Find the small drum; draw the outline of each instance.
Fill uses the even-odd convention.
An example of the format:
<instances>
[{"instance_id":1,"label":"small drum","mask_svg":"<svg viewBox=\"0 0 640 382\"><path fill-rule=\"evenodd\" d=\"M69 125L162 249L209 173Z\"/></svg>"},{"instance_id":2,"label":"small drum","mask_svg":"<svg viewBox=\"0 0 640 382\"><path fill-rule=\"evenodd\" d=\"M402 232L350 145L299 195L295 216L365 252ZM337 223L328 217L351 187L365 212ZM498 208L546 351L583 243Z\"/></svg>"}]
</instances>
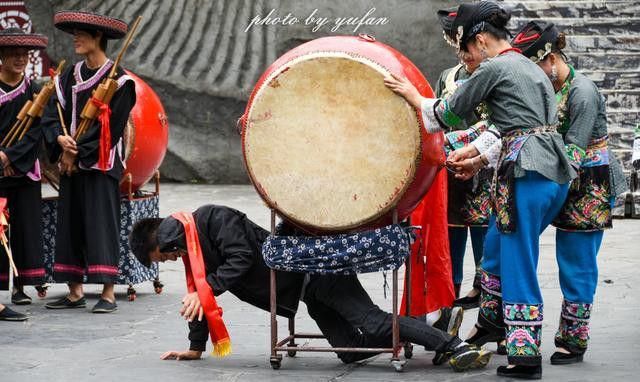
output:
<instances>
[{"instance_id":1,"label":"small drum","mask_svg":"<svg viewBox=\"0 0 640 382\"><path fill-rule=\"evenodd\" d=\"M286 219L311 232L339 232L390 223L392 209L396 206L400 219L407 217L428 190L439 165L443 162L442 134L426 134L420 113L384 85L383 78L391 73L407 77L424 96L433 96L431 88L418 69L402 54L366 35L327 37L313 40L286 53L267 69L255 87L241 121L243 126L242 140L245 163L251 180L264 201Z\"/></svg>"}]
</instances>

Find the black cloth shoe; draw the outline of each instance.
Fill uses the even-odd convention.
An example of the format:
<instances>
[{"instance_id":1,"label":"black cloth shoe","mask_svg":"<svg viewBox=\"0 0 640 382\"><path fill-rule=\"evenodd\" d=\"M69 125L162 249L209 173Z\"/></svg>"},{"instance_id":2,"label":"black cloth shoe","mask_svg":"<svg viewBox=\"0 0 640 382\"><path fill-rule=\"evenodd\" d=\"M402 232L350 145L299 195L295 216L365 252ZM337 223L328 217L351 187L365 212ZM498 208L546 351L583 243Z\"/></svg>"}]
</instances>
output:
<instances>
[{"instance_id":1,"label":"black cloth shoe","mask_svg":"<svg viewBox=\"0 0 640 382\"><path fill-rule=\"evenodd\" d=\"M554 352L554 353L550 358L550 363L553 365L564 365L583 362L583 354L573 353Z\"/></svg>"},{"instance_id":2,"label":"black cloth shoe","mask_svg":"<svg viewBox=\"0 0 640 382\"><path fill-rule=\"evenodd\" d=\"M464 309L474 309L479 307L480 299L480 294L479 292L477 296L471 297L466 296L455 300L454 299L453 306L459 307L461 307Z\"/></svg>"},{"instance_id":3,"label":"black cloth shoe","mask_svg":"<svg viewBox=\"0 0 640 382\"><path fill-rule=\"evenodd\" d=\"M28 319L28 317L24 314L14 311L8 307L5 306L3 310L1 311L0 312L0 320L7 321L24 321Z\"/></svg>"},{"instance_id":4,"label":"black cloth shoe","mask_svg":"<svg viewBox=\"0 0 640 382\"><path fill-rule=\"evenodd\" d=\"M58 300L45 304L46 309L65 309L82 308L86 307L86 299L83 297L74 302L69 299L68 296L66 296Z\"/></svg>"},{"instance_id":5,"label":"black cloth shoe","mask_svg":"<svg viewBox=\"0 0 640 382\"><path fill-rule=\"evenodd\" d=\"M498 367L497 371L497 375L511 378L537 380L542 378L542 369L541 365L533 366L516 365L515 367L510 368L506 366L502 366Z\"/></svg>"},{"instance_id":6,"label":"black cloth shoe","mask_svg":"<svg viewBox=\"0 0 640 382\"><path fill-rule=\"evenodd\" d=\"M32 300L32 299L21 290L17 290L12 294L11 299L12 303L16 305L26 305L31 304Z\"/></svg>"},{"instance_id":7,"label":"black cloth shoe","mask_svg":"<svg viewBox=\"0 0 640 382\"><path fill-rule=\"evenodd\" d=\"M462 345L453 350L449 358L449 364L452 369L457 372L460 372L472 369L483 368L489 363L492 353L489 351L473 345Z\"/></svg>"},{"instance_id":8,"label":"black cloth shoe","mask_svg":"<svg viewBox=\"0 0 640 382\"><path fill-rule=\"evenodd\" d=\"M486 344L487 342L502 341L504 338L504 334L499 334L491 332L475 323L476 333L471 337L465 340L465 342L479 346Z\"/></svg>"},{"instance_id":9,"label":"black cloth shoe","mask_svg":"<svg viewBox=\"0 0 640 382\"><path fill-rule=\"evenodd\" d=\"M114 301L113 303L108 301L108 300L101 298L92 309L92 313L109 313L113 312L117 309L117 305Z\"/></svg>"}]
</instances>

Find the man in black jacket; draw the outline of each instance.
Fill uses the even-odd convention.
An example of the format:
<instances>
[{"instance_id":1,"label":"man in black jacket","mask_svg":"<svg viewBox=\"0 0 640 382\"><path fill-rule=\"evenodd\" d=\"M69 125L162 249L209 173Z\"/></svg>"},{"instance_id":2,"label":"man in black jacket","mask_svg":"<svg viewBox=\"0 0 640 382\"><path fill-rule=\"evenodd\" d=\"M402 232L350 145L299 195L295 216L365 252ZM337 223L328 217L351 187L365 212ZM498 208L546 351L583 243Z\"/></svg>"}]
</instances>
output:
<instances>
[{"instance_id":1,"label":"man in black jacket","mask_svg":"<svg viewBox=\"0 0 640 382\"><path fill-rule=\"evenodd\" d=\"M297 310L299 298L304 300L311 316L333 347L389 347L391 343L391 315L374 304L355 276L312 276L306 279L304 274L277 271L277 314L286 317L293 317ZM242 300L262 309L269 310L269 269L264 262L261 251L262 245L269 233L248 219L245 214L227 207L208 205L199 208L193 214L204 259L208 283L216 296L228 290ZM402 340L422 345L446 356L439 359L450 358L450 365L457 371L486 366L491 352L471 346L444 331L428 325L424 320L400 316L400 336ZM162 219L143 219L134 226L130 239L132 250L141 263L149 266L152 261L174 260L186 254L185 236L182 224L173 217ZM180 314L189 320L191 346L187 352L168 352L162 355L162 359L199 359L205 348L208 333L208 329L197 294L192 293L185 296ZM339 353L338 358L347 363L370 357L372 353ZM445 329L451 316L442 314Z\"/></svg>"}]
</instances>

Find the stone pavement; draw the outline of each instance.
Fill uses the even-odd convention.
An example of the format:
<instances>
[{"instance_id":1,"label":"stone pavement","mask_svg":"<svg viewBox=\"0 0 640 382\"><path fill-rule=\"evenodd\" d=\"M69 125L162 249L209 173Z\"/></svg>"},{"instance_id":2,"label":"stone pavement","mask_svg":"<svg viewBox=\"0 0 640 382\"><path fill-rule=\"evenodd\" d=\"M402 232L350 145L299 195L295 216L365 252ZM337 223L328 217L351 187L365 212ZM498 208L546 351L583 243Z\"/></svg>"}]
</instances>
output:
<instances>
[{"instance_id":1,"label":"stone pavement","mask_svg":"<svg viewBox=\"0 0 640 382\"><path fill-rule=\"evenodd\" d=\"M32 306L15 308L30 315L30 319L24 323L0 323L0 343L3 350L0 359L0 381L252 381L256 380L359 381L407 381L498 380L494 369L507 361L501 356L494 356L487 369L458 374L443 366L437 367L431 364L432 353L417 347L403 373L395 373L389 363L389 355L380 355L360 364L344 365L331 353L301 353L295 358L284 358L281 370L273 371L269 365L269 337L268 314L225 294L219 299L233 341L233 355L221 360L207 354L201 361L161 361L158 355L167 350L182 350L188 348L186 323L177 314L185 290L182 263L161 264L161 279L165 284L164 293L156 295L150 282L137 286L138 298L135 302L127 302L124 286L116 287L120 310L110 315L94 315L83 309L71 311L49 311L44 308L45 302L63 296L66 289L64 285L54 285L45 300L35 298ZM593 317L591 346L583 364L578 366L551 366L547 361L553 350L552 340L558 320L561 299L554 256L553 228L544 233L541 242L542 253L539 269L539 278L546 302L543 341L544 379L551 381L617 381L636 380L640 369L640 331L636 326L640 312L640 277L635 273L640 267L640 221L616 220L614 229L606 233L600 255L600 278ZM165 215L178 210L191 210L205 203L225 204L244 211L257 222L267 227L269 213L250 186L217 186L163 185L161 192L161 213ZM375 302L389 310L391 303L383 297L381 274L366 274L360 278ZM317 330L302 303L296 324L307 331ZM466 315L461 333L469 332L477 313L476 309ZM91 307L95 302L100 289L90 284L85 290ZM468 290L473 269L473 262L467 261L465 267L467 278L462 291ZM0 301L6 304L10 301L8 292L0 292ZM281 320L280 333L284 333L286 322ZM26 290L34 298L33 288Z\"/></svg>"}]
</instances>

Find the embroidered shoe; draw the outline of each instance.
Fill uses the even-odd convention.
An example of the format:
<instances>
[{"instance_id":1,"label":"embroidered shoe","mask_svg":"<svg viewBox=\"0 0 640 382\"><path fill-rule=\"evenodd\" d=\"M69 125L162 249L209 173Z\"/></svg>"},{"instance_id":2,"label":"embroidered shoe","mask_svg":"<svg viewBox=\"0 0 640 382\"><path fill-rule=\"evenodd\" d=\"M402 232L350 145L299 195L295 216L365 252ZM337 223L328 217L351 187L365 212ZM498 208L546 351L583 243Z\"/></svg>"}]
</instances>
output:
<instances>
[{"instance_id":1,"label":"embroidered shoe","mask_svg":"<svg viewBox=\"0 0 640 382\"><path fill-rule=\"evenodd\" d=\"M555 352L550 358L550 363L553 365L564 365L583 362L584 354L572 353Z\"/></svg>"},{"instance_id":2,"label":"embroidered shoe","mask_svg":"<svg viewBox=\"0 0 640 382\"><path fill-rule=\"evenodd\" d=\"M63 309L82 308L86 307L86 298L82 297L76 301L72 301L66 296L58 300L45 304L46 309Z\"/></svg>"},{"instance_id":3,"label":"embroidered shoe","mask_svg":"<svg viewBox=\"0 0 640 382\"><path fill-rule=\"evenodd\" d=\"M24 321L28 319L28 317L24 314L14 311L8 307L5 306L0 312L0 320L5 321Z\"/></svg>"},{"instance_id":4,"label":"embroidered shoe","mask_svg":"<svg viewBox=\"0 0 640 382\"><path fill-rule=\"evenodd\" d=\"M26 305L31 304L32 300L32 299L21 290L17 290L12 294L11 298L11 302L16 305Z\"/></svg>"},{"instance_id":5,"label":"embroidered shoe","mask_svg":"<svg viewBox=\"0 0 640 382\"><path fill-rule=\"evenodd\" d=\"M489 351L473 345L463 345L456 348L454 352L450 355L449 362L450 367L456 372L460 372L472 369L482 368L486 367L490 360L492 353Z\"/></svg>"},{"instance_id":6,"label":"embroidered shoe","mask_svg":"<svg viewBox=\"0 0 640 382\"><path fill-rule=\"evenodd\" d=\"M117 309L117 305L114 301L113 303L108 301L108 300L101 298L92 309L92 313L109 313L113 312Z\"/></svg>"},{"instance_id":7,"label":"embroidered shoe","mask_svg":"<svg viewBox=\"0 0 640 382\"><path fill-rule=\"evenodd\" d=\"M541 365L533 366L517 365L513 367L502 366L498 367L497 371L497 375L505 377L521 379L536 380L541 379L542 375L542 369Z\"/></svg>"}]
</instances>

